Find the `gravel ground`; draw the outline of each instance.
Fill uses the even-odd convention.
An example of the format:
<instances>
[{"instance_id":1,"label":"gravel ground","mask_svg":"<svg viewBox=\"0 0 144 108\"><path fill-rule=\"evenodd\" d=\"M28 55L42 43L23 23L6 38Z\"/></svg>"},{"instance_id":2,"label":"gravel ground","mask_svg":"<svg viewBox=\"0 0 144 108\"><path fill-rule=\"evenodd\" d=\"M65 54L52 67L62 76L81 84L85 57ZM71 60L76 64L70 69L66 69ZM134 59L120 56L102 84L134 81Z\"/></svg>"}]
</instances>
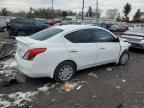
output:
<instances>
[{"instance_id":1,"label":"gravel ground","mask_svg":"<svg viewBox=\"0 0 144 108\"><path fill-rule=\"evenodd\" d=\"M120 67L113 64L110 64L93 68L88 69L77 72L75 76L72 81L68 82L68 85L72 85L73 87L71 91L67 91L63 88L65 87L67 83L63 84L56 83L56 82L51 79L48 78L34 79L27 78L27 81L24 83L13 83L7 86L3 86L3 85L4 84L0 83L0 96L6 94L4 95L9 95L15 97L14 93L21 92L21 94L23 93L27 93L28 97L28 99L23 96L23 98L28 100L29 101L32 108L143 108L144 106L144 79L143 81L144 71L143 67L144 65L144 51L142 50L136 50L132 49L131 51L130 49L130 59L127 65L123 67ZM5 66L5 68L1 67L2 68L1 70L11 69L14 71L16 71L12 65L14 61L13 57L8 57L2 60L1 59L1 64L6 63L12 64L10 65ZM8 100L13 101L4 96L2 100ZM19 107L15 104L13 108L17 108ZM11 62L6 62L10 60L12 58ZM20 103L14 102L18 105ZM16 99L20 99L22 98L18 98ZM2 105L1 108L3 108Z\"/></svg>"}]
</instances>

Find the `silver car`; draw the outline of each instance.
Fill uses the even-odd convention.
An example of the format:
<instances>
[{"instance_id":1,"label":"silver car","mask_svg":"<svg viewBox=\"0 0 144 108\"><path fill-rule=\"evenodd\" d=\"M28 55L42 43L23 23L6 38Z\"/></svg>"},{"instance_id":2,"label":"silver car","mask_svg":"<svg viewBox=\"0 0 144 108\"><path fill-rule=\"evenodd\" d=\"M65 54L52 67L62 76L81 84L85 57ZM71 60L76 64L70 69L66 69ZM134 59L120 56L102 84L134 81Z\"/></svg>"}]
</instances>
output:
<instances>
[{"instance_id":1,"label":"silver car","mask_svg":"<svg viewBox=\"0 0 144 108\"><path fill-rule=\"evenodd\" d=\"M121 38L125 41L129 42L130 44L131 42L131 47L140 49L144 49L144 28L142 27L136 27L138 28L134 28L129 30L123 34Z\"/></svg>"}]
</instances>

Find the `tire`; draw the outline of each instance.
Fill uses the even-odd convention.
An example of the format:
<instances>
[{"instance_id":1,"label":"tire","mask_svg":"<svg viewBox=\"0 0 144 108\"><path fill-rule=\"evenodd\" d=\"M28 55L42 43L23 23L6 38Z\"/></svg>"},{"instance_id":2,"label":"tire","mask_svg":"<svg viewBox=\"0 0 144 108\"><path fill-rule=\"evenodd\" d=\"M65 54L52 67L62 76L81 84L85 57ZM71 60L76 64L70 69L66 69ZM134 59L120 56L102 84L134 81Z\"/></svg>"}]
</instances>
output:
<instances>
[{"instance_id":1,"label":"tire","mask_svg":"<svg viewBox=\"0 0 144 108\"><path fill-rule=\"evenodd\" d=\"M123 52L119 60L119 63L117 63L121 66L122 66L126 65L129 60L129 55L128 51L124 51L126 52Z\"/></svg>"},{"instance_id":2,"label":"tire","mask_svg":"<svg viewBox=\"0 0 144 108\"><path fill-rule=\"evenodd\" d=\"M17 34L17 36L26 36L27 35L25 31L18 31Z\"/></svg>"},{"instance_id":3,"label":"tire","mask_svg":"<svg viewBox=\"0 0 144 108\"><path fill-rule=\"evenodd\" d=\"M70 78L71 80L76 70L76 68L75 64L71 63L73 62L66 61L64 62L63 62L57 66L56 70L55 68L54 77L55 81L60 82L62 83L70 80ZM68 72L69 70L69 74Z\"/></svg>"}]
</instances>

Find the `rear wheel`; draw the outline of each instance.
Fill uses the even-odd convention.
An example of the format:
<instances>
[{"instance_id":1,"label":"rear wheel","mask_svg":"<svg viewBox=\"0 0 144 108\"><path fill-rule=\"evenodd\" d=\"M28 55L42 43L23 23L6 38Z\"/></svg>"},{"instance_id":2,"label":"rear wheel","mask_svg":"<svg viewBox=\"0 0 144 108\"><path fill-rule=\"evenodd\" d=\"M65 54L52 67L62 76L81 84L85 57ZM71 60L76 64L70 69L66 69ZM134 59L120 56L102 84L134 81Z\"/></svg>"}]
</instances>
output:
<instances>
[{"instance_id":1,"label":"rear wheel","mask_svg":"<svg viewBox=\"0 0 144 108\"><path fill-rule=\"evenodd\" d=\"M71 79L73 76L76 70L76 66L71 62L67 61L65 62L64 62L57 66L56 71L55 69L54 79L59 82L65 82Z\"/></svg>"},{"instance_id":2,"label":"rear wheel","mask_svg":"<svg viewBox=\"0 0 144 108\"><path fill-rule=\"evenodd\" d=\"M125 51L121 56L119 60L119 63L118 64L122 66L126 65L129 59L129 55L128 51Z\"/></svg>"},{"instance_id":3,"label":"rear wheel","mask_svg":"<svg viewBox=\"0 0 144 108\"><path fill-rule=\"evenodd\" d=\"M27 35L25 31L18 31L17 34L17 36L26 36Z\"/></svg>"}]
</instances>

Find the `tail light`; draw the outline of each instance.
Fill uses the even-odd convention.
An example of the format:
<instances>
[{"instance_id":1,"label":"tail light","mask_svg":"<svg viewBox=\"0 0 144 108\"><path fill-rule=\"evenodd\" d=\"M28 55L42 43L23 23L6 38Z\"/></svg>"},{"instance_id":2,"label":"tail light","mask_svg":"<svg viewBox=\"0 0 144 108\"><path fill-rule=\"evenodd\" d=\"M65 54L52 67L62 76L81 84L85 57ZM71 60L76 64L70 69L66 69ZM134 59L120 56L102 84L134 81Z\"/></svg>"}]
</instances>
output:
<instances>
[{"instance_id":1,"label":"tail light","mask_svg":"<svg viewBox=\"0 0 144 108\"><path fill-rule=\"evenodd\" d=\"M41 53L45 52L47 49L45 48L34 48L36 49L31 49L26 52L23 58L26 60L33 61L33 60L35 57L36 56Z\"/></svg>"}]
</instances>

